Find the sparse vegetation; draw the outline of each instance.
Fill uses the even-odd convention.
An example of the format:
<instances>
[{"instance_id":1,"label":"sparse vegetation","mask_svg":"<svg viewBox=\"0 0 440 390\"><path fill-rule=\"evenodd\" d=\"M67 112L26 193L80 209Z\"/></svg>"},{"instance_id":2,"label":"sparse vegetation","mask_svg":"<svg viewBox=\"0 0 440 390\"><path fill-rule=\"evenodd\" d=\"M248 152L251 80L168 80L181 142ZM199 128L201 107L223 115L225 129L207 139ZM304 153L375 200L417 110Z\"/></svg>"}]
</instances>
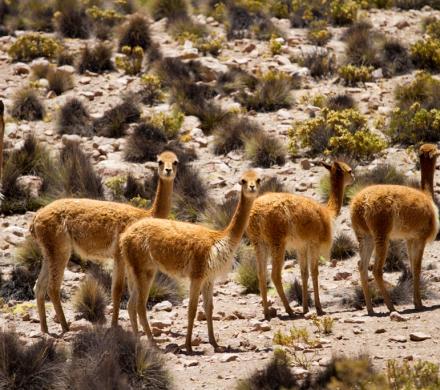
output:
<instances>
[{"instance_id":1,"label":"sparse vegetation","mask_svg":"<svg viewBox=\"0 0 440 390\"><path fill-rule=\"evenodd\" d=\"M147 75L141 75L141 84L142 88L140 92L142 103L151 106L157 103L162 102L164 98L163 87L162 83L159 77L149 74Z\"/></svg>"},{"instance_id":2,"label":"sparse vegetation","mask_svg":"<svg viewBox=\"0 0 440 390\"><path fill-rule=\"evenodd\" d=\"M348 234L341 232L333 240L331 252L331 259L342 260L352 257L356 253L357 247L355 242Z\"/></svg>"},{"instance_id":3,"label":"sparse vegetation","mask_svg":"<svg viewBox=\"0 0 440 390\"><path fill-rule=\"evenodd\" d=\"M142 69L142 65L144 57L144 53L143 49L139 46L134 47L124 46L121 50L123 56L116 57L115 61L116 67L122 70L129 75L136 75L140 73Z\"/></svg>"},{"instance_id":4,"label":"sparse vegetation","mask_svg":"<svg viewBox=\"0 0 440 390\"><path fill-rule=\"evenodd\" d=\"M286 160L286 152L281 142L273 136L271 136L264 132L259 132L246 138L246 146L245 144L246 155L253 163L253 165L265 168L268 168L274 165L284 165Z\"/></svg>"},{"instance_id":5,"label":"sparse vegetation","mask_svg":"<svg viewBox=\"0 0 440 390\"><path fill-rule=\"evenodd\" d=\"M83 136L90 136L94 134L92 120L87 110L79 99L75 98L70 98L60 109L58 114L57 127L59 134L77 134Z\"/></svg>"},{"instance_id":6,"label":"sparse vegetation","mask_svg":"<svg viewBox=\"0 0 440 390\"><path fill-rule=\"evenodd\" d=\"M329 110L338 111L342 111L348 109L355 109L356 107L356 103L352 96L347 94L337 94L335 95L331 95L327 97L324 104Z\"/></svg>"},{"instance_id":7,"label":"sparse vegetation","mask_svg":"<svg viewBox=\"0 0 440 390\"><path fill-rule=\"evenodd\" d=\"M335 72L336 66L336 59L335 55L325 49L319 48L319 49L306 53L302 54L302 56L298 59L300 64L310 69L310 75L315 78L322 78L327 77L331 75Z\"/></svg>"},{"instance_id":8,"label":"sparse vegetation","mask_svg":"<svg viewBox=\"0 0 440 390\"><path fill-rule=\"evenodd\" d=\"M101 323L105 322L105 310L108 298L104 290L94 278L90 277L86 277L80 285L73 298L73 303L75 310L78 314L77 318L83 318L94 323Z\"/></svg>"},{"instance_id":9,"label":"sparse vegetation","mask_svg":"<svg viewBox=\"0 0 440 390\"><path fill-rule=\"evenodd\" d=\"M313 315L311 319L313 323L317 330L317 332L326 335L333 333L333 326L335 321L332 317L328 316L320 317Z\"/></svg>"},{"instance_id":10,"label":"sparse vegetation","mask_svg":"<svg viewBox=\"0 0 440 390\"><path fill-rule=\"evenodd\" d=\"M440 40L433 38L429 37L428 39L420 40L413 44L410 48L411 57L414 64L417 68L430 70L435 72L440 70Z\"/></svg>"},{"instance_id":11,"label":"sparse vegetation","mask_svg":"<svg viewBox=\"0 0 440 390\"><path fill-rule=\"evenodd\" d=\"M87 39L89 37L91 28L91 21L84 6L77 0L65 0L61 1L57 0L57 5L58 11L54 14L54 18L57 31L64 37L69 38Z\"/></svg>"},{"instance_id":12,"label":"sparse vegetation","mask_svg":"<svg viewBox=\"0 0 440 390\"><path fill-rule=\"evenodd\" d=\"M243 294L257 294L260 292L258 275L256 261L254 254L253 248L249 246L240 246L237 256L240 258L240 262L236 269L237 276L236 277L237 281L244 289Z\"/></svg>"},{"instance_id":13,"label":"sparse vegetation","mask_svg":"<svg viewBox=\"0 0 440 390\"><path fill-rule=\"evenodd\" d=\"M350 65L345 65L340 67L338 71L339 75L343 81L345 85L354 86L359 83L364 83L372 80L372 75L373 67L363 66L357 66L349 64Z\"/></svg>"},{"instance_id":14,"label":"sparse vegetation","mask_svg":"<svg viewBox=\"0 0 440 390\"><path fill-rule=\"evenodd\" d=\"M303 301L302 290L302 285L300 281L296 278L295 279L295 280L288 285L286 289L286 295L289 301L290 302L296 301L299 306L302 306ZM308 303L309 307L313 307L313 300L310 294L310 292L307 292L308 296Z\"/></svg>"},{"instance_id":15,"label":"sparse vegetation","mask_svg":"<svg viewBox=\"0 0 440 390\"><path fill-rule=\"evenodd\" d=\"M147 304L149 308L153 307L156 304L165 300L170 302L173 304L178 304L182 302L184 295L184 291L181 284L179 282L163 273L158 272L152 285L150 289L148 302Z\"/></svg>"},{"instance_id":16,"label":"sparse vegetation","mask_svg":"<svg viewBox=\"0 0 440 390\"><path fill-rule=\"evenodd\" d=\"M127 138L126 146L124 150L124 157L126 161L136 162L155 161L157 155L162 152L167 142L167 138L164 132L150 123L141 123L134 128L132 133Z\"/></svg>"},{"instance_id":17,"label":"sparse vegetation","mask_svg":"<svg viewBox=\"0 0 440 390\"><path fill-rule=\"evenodd\" d=\"M43 104L36 91L30 87L24 87L16 92L13 99L11 110L11 115L15 118L21 120L26 120L31 121L42 120L45 114L45 108Z\"/></svg>"},{"instance_id":18,"label":"sparse vegetation","mask_svg":"<svg viewBox=\"0 0 440 390\"><path fill-rule=\"evenodd\" d=\"M55 58L61 47L58 41L39 33L26 33L18 38L9 48L8 53L12 60L15 61L29 62L38 57L45 57L50 59Z\"/></svg>"},{"instance_id":19,"label":"sparse vegetation","mask_svg":"<svg viewBox=\"0 0 440 390\"><path fill-rule=\"evenodd\" d=\"M184 114L178 110L174 109L169 115L162 112L157 113L152 115L149 119L152 125L162 130L168 139L172 139L176 138L182 126L184 119Z\"/></svg>"},{"instance_id":20,"label":"sparse vegetation","mask_svg":"<svg viewBox=\"0 0 440 390\"><path fill-rule=\"evenodd\" d=\"M131 16L128 20L123 26L120 34L119 41L119 50L122 50L123 47L127 46L131 48L139 47L145 51L149 49L152 43L151 40L149 28L147 20L140 14L136 14Z\"/></svg>"},{"instance_id":21,"label":"sparse vegetation","mask_svg":"<svg viewBox=\"0 0 440 390\"><path fill-rule=\"evenodd\" d=\"M60 95L68 90L73 88L73 78L71 74L64 71L56 69L52 69L47 73L47 78L49 85L49 90L53 91L56 95Z\"/></svg>"},{"instance_id":22,"label":"sparse vegetation","mask_svg":"<svg viewBox=\"0 0 440 390\"><path fill-rule=\"evenodd\" d=\"M321 112L320 116L301 122L296 123L289 134L291 140L290 147L291 152L295 153L297 140L301 146L310 148L310 152L314 154L323 152L327 154L336 155L348 155L358 159L371 159L374 155L382 150L386 145L385 141L369 131L365 117L358 111L354 109L350 109L339 111L334 111L324 108Z\"/></svg>"},{"instance_id":23,"label":"sparse vegetation","mask_svg":"<svg viewBox=\"0 0 440 390\"><path fill-rule=\"evenodd\" d=\"M332 33L328 29L327 23L321 19L317 21L313 21L310 25L307 35L308 40L313 44L319 46L325 46L329 42L332 37Z\"/></svg>"},{"instance_id":24,"label":"sparse vegetation","mask_svg":"<svg viewBox=\"0 0 440 390\"><path fill-rule=\"evenodd\" d=\"M99 42L93 47L86 46L82 49L77 67L79 72L83 73L87 71L98 73L102 73L106 71L112 71L114 68L111 58L112 56L112 49L108 44Z\"/></svg>"}]
</instances>

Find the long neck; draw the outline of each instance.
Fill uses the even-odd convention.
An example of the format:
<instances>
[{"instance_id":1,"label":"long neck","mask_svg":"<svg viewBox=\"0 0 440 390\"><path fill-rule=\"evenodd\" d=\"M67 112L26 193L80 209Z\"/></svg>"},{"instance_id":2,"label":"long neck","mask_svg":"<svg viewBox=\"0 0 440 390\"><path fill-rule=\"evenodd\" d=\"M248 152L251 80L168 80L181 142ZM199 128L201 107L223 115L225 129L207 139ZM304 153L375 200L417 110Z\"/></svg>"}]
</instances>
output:
<instances>
[{"instance_id":1,"label":"long neck","mask_svg":"<svg viewBox=\"0 0 440 390\"><path fill-rule=\"evenodd\" d=\"M229 224L225 230L224 229L224 234L228 236L231 241L236 244L240 241L242 237L247 226L250 214L254 199L245 197L243 193L241 193L239 202L236 209L234 214Z\"/></svg>"},{"instance_id":2,"label":"long neck","mask_svg":"<svg viewBox=\"0 0 440 390\"><path fill-rule=\"evenodd\" d=\"M420 157L421 171L421 188L424 192L429 194L433 199L434 195L434 174L436 162L436 158L428 158Z\"/></svg>"},{"instance_id":3,"label":"long neck","mask_svg":"<svg viewBox=\"0 0 440 390\"><path fill-rule=\"evenodd\" d=\"M156 218L162 218L164 219L168 218L171 208L173 188L173 180L164 180L160 177L159 180L154 202L151 209L152 216Z\"/></svg>"},{"instance_id":4,"label":"long neck","mask_svg":"<svg viewBox=\"0 0 440 390\"><path fill-rule=\"evenodd\" d=\"M331 184L329 200L328 199L327 207L333 219L334 218L339 215L342 206L344 194L344 189L343 178L330 174L330 178Z\"/></svg>"},{"instance_id":5,"label":"long neck","mask_svg":"<svg viewBox=\"0 0 440 390\"><path fill-rule=\"evenodd\" d=\"M3 159L4 141L4 134L5 126L4 119L3 115L0 115L0 187L1 187L3 175Z\"/></svg>"}]
</instances>

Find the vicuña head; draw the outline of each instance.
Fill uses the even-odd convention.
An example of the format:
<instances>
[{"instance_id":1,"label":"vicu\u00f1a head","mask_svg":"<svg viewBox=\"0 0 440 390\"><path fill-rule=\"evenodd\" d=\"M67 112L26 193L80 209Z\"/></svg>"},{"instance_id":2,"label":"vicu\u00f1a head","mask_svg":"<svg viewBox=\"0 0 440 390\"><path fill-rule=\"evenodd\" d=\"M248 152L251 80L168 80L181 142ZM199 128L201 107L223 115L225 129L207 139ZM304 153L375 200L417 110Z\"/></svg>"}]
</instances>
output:
<instances>
[{"instance_id":1,"label":"vicu\u00f1a head","mask_svg":"<svg viewBox=\"0 0 440 390\"><path fill-rule=\"evenodd\" d=\"M112 325L117 325L119 312L119 307L124 285L125 275L125 266L121 259L118 244L120 234L132 223L145 217L167 218L170 212L174 178L176 177L178 160L174 152L162 152L158 157L159 180L155 198L152 207L148 210L137 208L127 204L86 199L60 199L39 210L36 214L30 228L31 233L39 245L44 255L41 271L35 286L35 291L42 332L47 333L48 329L45 308L45 298L47 293L51 300L61 325L64 332L68 330L68 325L60 302L60 291L64 270L73 252L84 258L98 261L113 258L114 262L112 281L112 296L113 306Z\"/></svg>"},{"instance_id":2,"label":"vicu\u00f1a head","mask_svg":"<svg viewBox=\"0 0 440 390\"><path fill-rule=\"evenodd\" d=\"M330 172L331 191L327 205L322 205L312 199L294 194L284 193L267 193L258 198L255 202L252 209L247 233L256 251L257 265L259 284L265 318L270 320L271 316L267 299L266 275L267 271L267 257L270 252L272 259L272 280L288 314L294 315L284 291L282 280L282 271L286 249L296 250L301 270L303 301L303 313L308 312L308 277L310 264L313 283L315 306L318 314L323 314L319 297L318 268L320 256L329 259L332 242L332 231L333 219L339 214L343 200L345 187L353 182L354 178L351 167L343 162L337 161L330 164L324 162L320 163Z\"/></svg>"},{"instance_id":3,"label":"vicu\u00f1a head","mask_svg":"<svg viewBox=\"0 0 440 390\"><path fill-rule=\"evenodd\" d=\"M385 262L390 239L401 239L406 241L413 279L413 299L416 310L423 308L420 292L420 284L421 266L425 245L436 237L439 228L438 211L433 201L433 182L436 158L439 154L436 146L431 144L425 144L420 147L419 152L421 171L421 190L404 186L392 185L373 185L362 190L354 197L351 203L351 215L352 225L359 242L360 260L358 264L367 310L370 315L374 314L368 282L368 265L374 249L375 255L373 274L377 285L389 310L394 311L394 305L386 288L383 277L383 267Z\"/></svg>"},{"instance_id":4,"label":"vicu\u00f1a head","mask_svg":"<svg viewBox=\"0 0 440 390\"><path fill-rule=\"evenodd\" d=\"M258 174L253 171L247 171L242 176L240 181L241 187L240 199L235 212L228 226L222 231L211 230L203 226L194 224L175 221L154 219L143 219L134 224L121 236L120 243L122 256L128 267L128 275L132 285L128 309L133 331L137 333L138 327L136 314L138 314L142 327L152 342L153 338L146 316L146 305L150 289L156 273L159 269L173 277L185 277L190 279L190 297L188 311L188 326L186 342L187 351L192 352L191 341L194 319L197 309L198 298L202 290L205 311L207 319L209 340L217 352L220 348L215 340L212 319L212 309L213 283L218 275L227 272L231 267L233 255L246 228L252 204L257 196L261 180Z\"/></svg>"}]
</instances>

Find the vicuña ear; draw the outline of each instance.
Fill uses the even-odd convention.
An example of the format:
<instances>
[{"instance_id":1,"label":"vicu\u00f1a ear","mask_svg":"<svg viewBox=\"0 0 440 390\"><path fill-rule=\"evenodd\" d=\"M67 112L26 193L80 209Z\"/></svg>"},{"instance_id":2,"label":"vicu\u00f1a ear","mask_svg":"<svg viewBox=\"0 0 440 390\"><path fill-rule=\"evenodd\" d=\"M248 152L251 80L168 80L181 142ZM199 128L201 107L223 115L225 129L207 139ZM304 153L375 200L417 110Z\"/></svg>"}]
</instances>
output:
<instances>
[{"instance_id":1,"label":"vicu\u00f1a ear","mask_svg":"<svg viewBox=\"0 0 440 390\"><path fill-rule=\"evenodd\" d=\"M332 165L324 161L320 161L320 163L319 164L326 168L326 169L330 171L332 166L330 166Z\"/></svg>"}]
</instances>

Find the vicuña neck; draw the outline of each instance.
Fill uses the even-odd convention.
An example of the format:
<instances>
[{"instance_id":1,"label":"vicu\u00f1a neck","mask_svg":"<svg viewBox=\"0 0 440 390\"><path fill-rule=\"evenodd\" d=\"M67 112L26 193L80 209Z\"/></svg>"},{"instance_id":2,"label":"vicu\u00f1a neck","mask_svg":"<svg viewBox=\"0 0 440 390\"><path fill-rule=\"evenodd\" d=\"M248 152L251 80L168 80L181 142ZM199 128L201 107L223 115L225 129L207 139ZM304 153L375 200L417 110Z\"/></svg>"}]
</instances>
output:
<instances>
[{"instance_id":1,"label":"vicu\u00f1a neck","mask_svg":"<svg viewBox=\"0 0 440 390\"><path fill-rule=\"evenodd\" d=\"M434 175L436 162L436 158L426 158L422 156L420 159L421 169L421 188L424 192L429 194L433 199L434 195Z\"/></svg>"},{"instance_id":2,"label":"vicu\u00f1a neck","mask_svg":"<svg viewBox=\"0 0 440 390\"><path fill-rule=\"evenodd\" d=\"M236 209L234 214L228 226L224 232L229 238L233 243L238 243L241 239L247 226L250 214L254 199L245 197L243 193L241 193L239 202Z\"/></svg>"},{"instance_id":3,"label":"vicu\u00f1a neck","mask_svg":"<svg viewBox=\"0 0 440 390\"><path fill-rule=\"evenodd\" d=\"M154 202L152 208L151 207L152 216L156 218L161 218L165 219L168 218L171 208L173 188L173 180L164 180L160 177L159 180Z\"/></svg>"},{"instance_id":4,"label":"vicu\u00f1a neck","mask_svg":"<svg viewBox=\"0 0 440 390\"><path fill-rule=\"evenodd\" d=\"M344 194L344 190L343 179L331 174L330 179L331 184L329 200L328 199L327 207L331 214L333 218L339 215L342 206Z\"/></svg>"}]
</instances>

